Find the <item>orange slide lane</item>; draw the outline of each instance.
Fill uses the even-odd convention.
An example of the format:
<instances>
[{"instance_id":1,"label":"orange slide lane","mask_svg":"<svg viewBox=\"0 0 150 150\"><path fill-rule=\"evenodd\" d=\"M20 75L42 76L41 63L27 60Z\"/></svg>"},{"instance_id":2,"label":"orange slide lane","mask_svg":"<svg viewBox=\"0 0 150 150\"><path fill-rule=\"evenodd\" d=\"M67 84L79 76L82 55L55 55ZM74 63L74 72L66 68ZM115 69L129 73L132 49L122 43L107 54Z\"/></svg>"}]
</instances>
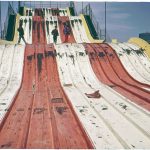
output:
<instances>
[{"instance_id":1,"label":"orange slide lane","mask_svg":"<svg viewBox=\"0 0 150 150\"><path fill-rule=\"evenodd\" d=\"M71 32L68 38L68 42L66 43L75 43L76 42L74 38L70 23L69 18L70 17L64 16L58 16L58 21L60 34L61 40L63 43L65 40L65 36L63 32L64 27L64 23L70 24L69 25Z\"/></svg>"},{"instance_id":2,"label":"orange slide lane","mask_svg":"<svg viewBox=\"0 0 150 150\"><path fill-rule=\"evenodd\" d=\"M22 83L21 87L10 108L0 127L0 148L94 148L90 140L86 134L71 105L60 84L55 57L52 57L51 54L54 49L53 45L45 45L46 41L43 33L44 31L41 24L42 20L39 16L32 19L37 22L33 31L33 45L27 45L25 51L24 69ZM36 32L40 32L40 39L38 39L38 33ZM40 30L38 24L40 24Z\"/></svg>"},{"instance_id":3,"label":"orange slide lane","mask_svg":"<svg viewBox=\"0 0 150 150\"><path fill-rule=\"evenodd\" d=\"M148 110L150 110L150 94L138 88L128 84L123 81L116 73L112 67L109 60L101 47L98 47L98 48L92 44L84 44L85 48L88 52L91 64L94 71L99 80L105 84L106 84L129 99L134 102Z\"/></svg>"}]
</instances>

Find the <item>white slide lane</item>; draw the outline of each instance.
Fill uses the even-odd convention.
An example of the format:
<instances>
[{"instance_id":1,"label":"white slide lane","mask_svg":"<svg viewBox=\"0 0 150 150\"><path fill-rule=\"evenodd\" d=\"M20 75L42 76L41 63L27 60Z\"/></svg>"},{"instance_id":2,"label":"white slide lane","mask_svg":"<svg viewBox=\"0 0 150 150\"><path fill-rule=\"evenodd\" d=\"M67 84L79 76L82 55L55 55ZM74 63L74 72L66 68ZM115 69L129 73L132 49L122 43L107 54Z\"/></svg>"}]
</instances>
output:
<instances>
[{"instance_id":1,"label":"white slide lane","mask_svg":"<svg viewBox=\"0 0 150 150\"><path fill-rule=\"evenodd\" d=\"M9 80L12 67L12 65L14 54L14 45L6 45L5 49L4 50L3 56L1 60L0 73L0 94L3 93L3 92L5 88L8 83Z\"/></svg>"},{"instance_id":2,"label":"white slide lane","mask_svg":"<svg viewBox=\"0 0 150 150\"><path fill-rule=\"evenodd\" d=\"M128 55L127 56L131 62L137 72L146 80L147 80L148 84L150 81L150 74L146 72L142 65L141 64L137 59L135 55L132 51L132 49L125 45L126 44L120 43L118 44L121 48L127 50L125 49L130 50L130 54Z\"/></svg>"},{"instance_id":3,"label":"white slide lane","mask_svg":"<svg viewBox=\"0 0 150 150\"><path fill-rule=\"evenodd\" d=\"M31 14L29 12L33 13L32 14L32 16L34 16L34 12L35 13L33 9L31 8L25 8L26 12L25 11L25 16L29 16Z\"/></svg>"},{"instance_id":4,"label":"white slide lane","mask_svg":"<svg viewBox=\"0 0 150 150\"><path fill-rule=\"evenodd\" d=\"M137 54L135 53L137 57L137 58L143 66L144 69L145 67L145 69L149 74L150 72L150 61L148 57L144 52L144 50L142 54ZM126 43L124 44L131 48L134 49L132 50L136 52L138 49L138 51L141 50L140 47L137 46L133 44L129 43Z\"/></svg>"},{"instance_id":5,"label":"white slide lane","mask_svg":"<svg viewBox=\"0 0 150 150\"><path fill-rule=\"evenodd\" d=\"M2 58L4 53L5 45L0 45L0 66L1 68Z\"/></svg>"},{"instance_id":6,"label":"white slide lane","mask_svg":"<svg viewBox=\"0 0 150 150\"><path fill-rule=\"evenodd\" d=\"M73 83L74 87L71 87L63 86L65 90L71 101L74 105L78 105L85 100L85 105L90 105L90 107L94 108L92 109L96 114L96 118L103 122L103 123L107 127L103 128L103 133L111 132L122 145L124 147L129 148L133 148L134 146L137 148L143 147L147 148L150 144L145 144L150 140L146 137L148 136L149 138L149 134L145 136L145 131L143 131L143 129L138 130L136 127L140 125L135 125L134 121L132 121L123 115L123 112L118 112L118 106L121 104L125 103L123 99L114 94L114 93L109 91L109 95L108 93L108 89L106 90L106 88L102 90L100 84L97 84L97 79L93 78L93 80L89 79L93 77L94 77L90 67L87 68L89 62L87 60L88 60L87 56L85 57L81 56L86 59L81 63L80 59L77 62L76 57L78 52L83 53L84 53L84 49L83 47L78 45L72 46L62 46L56 47L57 51L59 48L59 53L65 54L62 56L67 58L62 60L63 62L60 62L61 58L59 60L57 57L58 63L60 76L62 81L64 77L65 79L65 75L70 74L70 79L67 83L68 85ZM93 90L96 89L95 90L99 89L101 94L103 93L105 97L106 95L106 91L109 97L107 101L106 98L94 99L89 99L83 94L93 92ZM92 135L91 136L91 138L97 148L104 148L108 147L113 148L118 146L120 145L112 146L114 145L111 146L103 141L100 146L99 140L96 136ZM121 99L121 101L115 104L118 105L114 110L114 104L107 103L109 102L110 96L113 100L113 97L117 97L117 99ZM76 95L78 92L81 96L78 104L74 98L74 91L71 92L70 88L74 88ZM133 107L132 111L135 110L145 116L146 121L147 115L143 114L140 110L127 103L128 108L129 107ZM82 76L80 69L78 69L81 67L82 72L83 74L84 71L86 76ZM137 140L140 140L141 138L144 142L142 144ZM82 115L80 114L78 109L74 106L79 115ZM134 140L132 136L131 135L137 135L135 139ZM97 120L95 123L94 121L95 126L97 126L98 122ZM84 121L82 126L86 126L84 124L88 124ZM150 120L148 120L149 121L145 124L146 128ZM127 127L129 131L128 135L126 132ZM116 118L110 118L110 114ZM64 61L66 65L62 67ZM89 84L93 87L95 89L91 88ZM107 111L103 111L106 107ZM123 111L121 107L119 111ZM84 127L89 131L88 127ZM101 140L106 140L104 136L104 139L102 138ZM67 76L67 79L69 79L69 76ZM85 83L88 81L89 83L90 84ZM141 122L138 117L138 119L137 120ZM92 133L88 132L89 135ZM74 52L75 49L77 53ZM66 57L66 53L67 55L69 57ZM83 99L81 102L81 97ZM123 125L125 130L123 130ZM64 81L61 82L64 84ZM114 103L114 100L111 101ZM79 67L79 63L81 66ZM134 115L134 117L132 119L136 117ZM120 102L123 101L123 103ZM70 56L75 56L73 57ZM74 62L73 60L74 57ZM130 136L129 135L130 132Z\"/></svg>"},{"instance_id":7,"label":"white slide lane","mask_svg":"<svg viewBox=\"0 0 150 150\"><path fill-rule=\"evenodd\" d=\"M50 17L46 17L45 20L45 27L46 31L45 29L46 34L47 44L54 43L53 39L53 35L51 33L52 31L55 27L56 25L59 33L59 36L57 38L57 43L63 43L61 41L59 28L58 24L58 20L57 16L52 16Z\"/></svg>"},{"instance_id":8,"label":"white slide lane","mask_svg":"<svg viewBox=\"0 0 150 150\"><path fill-rule=\"evenodd\" d=\"M52 10L50 8L46 8L45 11L45 18L48 18L52 16Z\"/></svg>"},{"instance_id":9,"label":"white slide lane","mask_svg":"<svg viewBox=\"0 0 150 150\"><path fill-rule=\"evenodd\" d=\"M59 8L59 15L62 16L68 16L67 11L67 9Z\"/></svg>"},{"instance_id":10,"label":"white slide lane","mask_svg":"<svg viewBox=\"0 0 150 150\"><path fill-rule=\"evenodd\" d=\"M73 16L69 17L70 22L73 33L74 36L77 43L85 43L86 42L87 43L91 43L90 40L89 40L84 27L80 16Z\"/></svg>"},{"instance_id":11,"label":"white slide lane","mask_svg":"<svg viewBox=\"0 0 150 150\"><path fill-rule=\"evenodd\" d=\"M21 15L20 20L23 20L23 26L22 26L24 30L24 36L25 40L28 44L32 44L32 16L26 17L27 16L22 16ZM25 45L24 40L23 42L22 38L20 44ZM19 33L17 34L19 35ZM17 37L19 38L19 36Z\"/></svg>"},{"instance_id":12,"label":"white slide lane","mask_svg":"<svg viewBox=\"0 0 150 150\"><path fill-rule=\"evenodd\" d=\"M116 52L118 56L124 67L131 76L138 81L142 83L148 84L148 81L143 78L144 77L140 74L139 73L135 68L130 59L124 50L119 46L117 45L119 44L110 43L112 44L109 44Z\"/></svg>"},{"instance_id":13,"label":"white slide lane","mask_svg":"<svg viewBox=\"0 0 150 150\"><path fill-rule=\"evenodd\" d=\"M9 68L12 68L10 69L9 69L8 74L7 82L5 83L5 87L3 87L3 91L1 91L0 96L0 122L1 122L10 106L13 100L13 99L18 91L21 85L23 70L24 56L25 46L23 45L19 45L15 46L11 45L7 45L5 49L6 52L8 48L9 54L10 52L12 56L13 55L11 59L9 58L11 62L10 64L7 59L5 59L5 63L6 63L5 67L7 67L6 70ZM1 81L3 82L4 80L2 81L1 79L0 83ZM0 84L1 86L1 83Z\"/></svg>"}]
</instances>

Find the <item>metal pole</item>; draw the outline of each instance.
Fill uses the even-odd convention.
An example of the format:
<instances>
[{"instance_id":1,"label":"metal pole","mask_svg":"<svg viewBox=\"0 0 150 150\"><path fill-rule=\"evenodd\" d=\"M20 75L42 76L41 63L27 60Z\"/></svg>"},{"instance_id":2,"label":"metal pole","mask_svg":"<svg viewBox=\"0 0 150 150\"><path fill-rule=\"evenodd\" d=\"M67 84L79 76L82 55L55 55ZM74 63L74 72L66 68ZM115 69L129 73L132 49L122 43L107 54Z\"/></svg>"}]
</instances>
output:
<instances>
[{"instance_id":1,"label":"metal pole","mask_svg":"<svg viewBox=\"0 0 150 150\"><path fill-rule=\"evenodd\" d=\"M105 3L105 43L106 41L106 1Z\"/></svg>"},{"instance_id":2,"label":"metal pole","mask_svg":"<svg viewBox=\"0 0 150 150\"><path fill-rule=\"evenodd\" d=\"M20 1L18 1L18 10L19 12L20 5Z\"/></svg>"},{"instance_id":3,"label":"metal pole","mask_svg":"<svg viewBox=\"0 0 150 150\"><path fill-rule=\"evenodd\" d=\"M82 2L82 15L83 13L83 0Z\"/></svg>"}]
</instances>

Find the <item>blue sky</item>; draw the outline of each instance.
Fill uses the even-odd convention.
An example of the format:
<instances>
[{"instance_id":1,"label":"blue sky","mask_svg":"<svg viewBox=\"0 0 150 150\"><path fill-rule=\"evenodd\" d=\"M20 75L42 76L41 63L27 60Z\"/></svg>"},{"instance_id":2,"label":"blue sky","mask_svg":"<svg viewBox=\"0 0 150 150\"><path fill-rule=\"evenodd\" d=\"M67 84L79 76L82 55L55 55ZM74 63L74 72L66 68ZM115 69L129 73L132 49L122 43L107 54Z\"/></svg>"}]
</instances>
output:
<instances>
[{"instance_id":1,"label":"blue sky","mask_svg":"<svg viewBox=\"0 0 150 150\"><path fill-rule=\"evenodd\" d=\"M150 12L150 2L107 2L107 31L111 38L116 38L120 41L126 41L131 37L138 37L138 34L144 32L150 32L150 16L149 18ZM97 19L100 23L100 26L103 30L104 28L104 2L90 2L94 14ZM2 2L2 16L3 20L4 20L6 13L7 7L7 3L9 2ZM80 2L75 2L75 4L77 11L81 10L82 6L82 3ZM13 5L16 11L17 8L17 2L13 2ZM84 6L88 3L84 2L83 2Z\"/></svg>"}]
</instances>

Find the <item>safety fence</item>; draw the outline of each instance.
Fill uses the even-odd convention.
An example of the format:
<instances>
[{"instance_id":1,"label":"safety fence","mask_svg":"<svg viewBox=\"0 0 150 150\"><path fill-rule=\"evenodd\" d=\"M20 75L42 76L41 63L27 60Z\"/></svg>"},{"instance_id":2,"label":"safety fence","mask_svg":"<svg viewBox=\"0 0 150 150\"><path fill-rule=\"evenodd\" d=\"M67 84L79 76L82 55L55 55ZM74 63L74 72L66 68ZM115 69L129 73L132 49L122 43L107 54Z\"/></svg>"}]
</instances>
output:
<instances>
[{"instance_id":1,"label":"safety fence","mask_svg":"<svg viewBox=\"0 0 150 150\"><path fill-rule=\"evenodd\" d=\"M79 13L81 13L85 15L88 15L90 18L96 31L97 35L99 39L105 40L105 36L106 37L106 41L111 41L111 39L108 33L106 31L106 36L105 33L105 29L101 29L100 26L100 24L97 20L94 14L91 6L90 3L88 4L82 9L81 10Z\"/></svg>"}]
</instances>

